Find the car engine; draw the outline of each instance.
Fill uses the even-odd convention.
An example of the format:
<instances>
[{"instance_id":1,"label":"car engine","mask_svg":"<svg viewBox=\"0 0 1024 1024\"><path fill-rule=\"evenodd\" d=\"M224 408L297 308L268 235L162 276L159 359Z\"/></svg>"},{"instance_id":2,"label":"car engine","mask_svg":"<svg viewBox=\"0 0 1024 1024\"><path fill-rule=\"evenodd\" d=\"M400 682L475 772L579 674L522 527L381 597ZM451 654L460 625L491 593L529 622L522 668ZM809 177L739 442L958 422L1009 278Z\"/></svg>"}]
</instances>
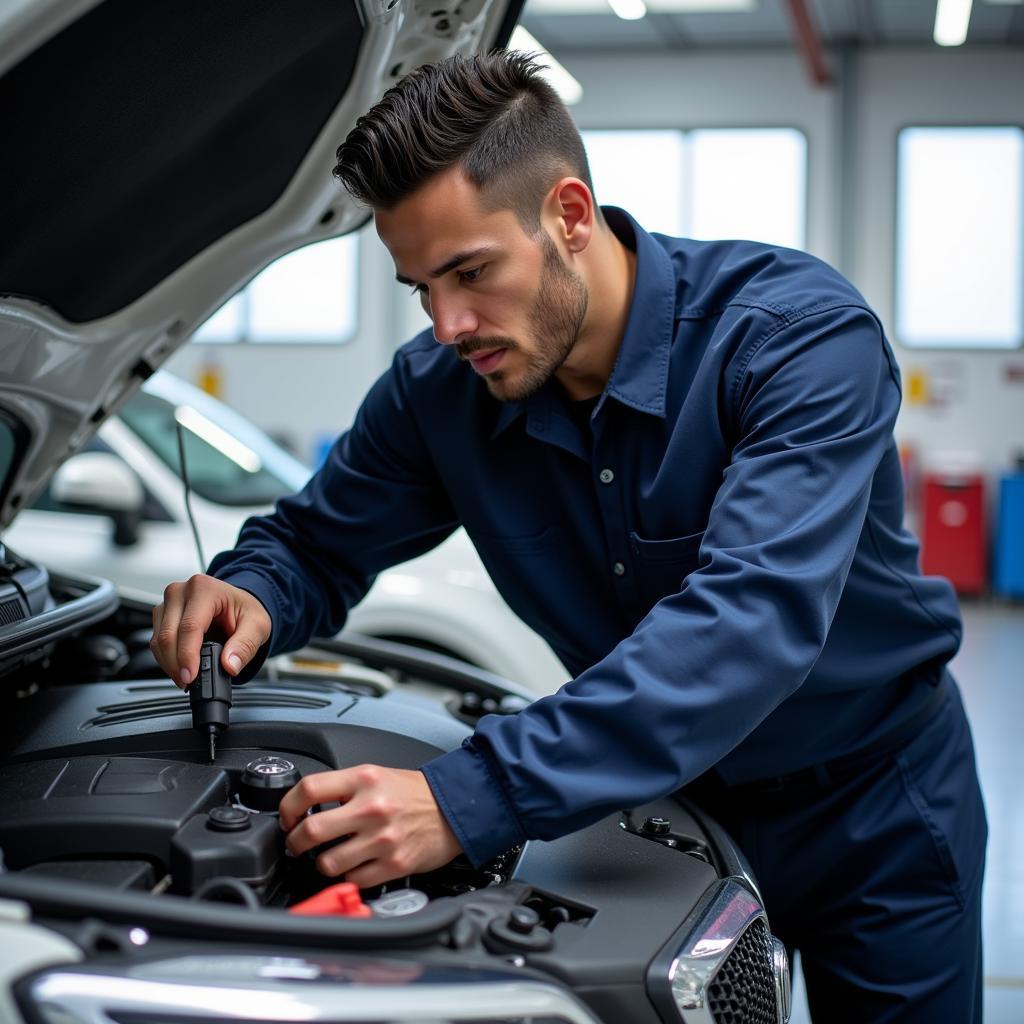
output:
<instances>
[{"instance_id":1,"label":"car engine","mask_svg":"<svg viewBox=\"0 0 1024 1024\"><path fill-rule=\"evenodd\" d=\"M503 1021L778 1022L788 1014L788 980L783 981L784 952L773 938L753 880L732 842L702 810L675 796L620 812L559 841L527 843L478 868L461 857L439 870L327 901L338 881L316 871L317 849L298 857L287 854L276 812L281 797L305 774L369 763L411 769L460 744L482 713L512 713L523 704L520 694L443 658L379 642L324 642L295 657L271 660L254 680L234 690L232 716L211 764L206 739L192 729L188 697L163 678L148 649L149 608L120 599L99 608L96 587L53 580L55 599L41 617L87 602L97 606L62 623L27 658L22 650L5 661L0 789L0 900L23 900L34 922L71 941L97 970L143 977L156 950L173 961L204 946L206 971L221 957L301 955L326 949L362 957L375 950L433 971L497 971L498 981L554 985L577 1010L530 1017L507 1012ZM21 997L31 1003L39 996L29 985Z\"/></svg>"}]
</instances>

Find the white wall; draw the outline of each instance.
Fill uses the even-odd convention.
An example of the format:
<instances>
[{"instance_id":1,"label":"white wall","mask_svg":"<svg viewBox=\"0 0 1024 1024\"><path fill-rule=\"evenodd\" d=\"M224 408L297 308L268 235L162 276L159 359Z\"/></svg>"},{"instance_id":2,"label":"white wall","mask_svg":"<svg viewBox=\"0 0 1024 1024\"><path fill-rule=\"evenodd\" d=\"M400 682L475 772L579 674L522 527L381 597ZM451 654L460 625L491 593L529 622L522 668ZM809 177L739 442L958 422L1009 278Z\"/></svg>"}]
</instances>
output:
<instances>
[{"instance_id":1,"label":"white wall","mask_svg":"<svg viewBox=\"0 0 1024 1024\"><path fill-rule=\"evenodd\" d=\"M393 263L370 224L359 233L359 327L356 337L341 345L293 344L186 344L167 363L167 370L195 382L207 363L216 366L223 382L222 397L269 433L289 439L302 459L311 460L317 439L326 432L336 434L348 427L365 392L390 362L396 344L413 335L422 316L418 303L408 295L408 289L395 283Z\"/></svg>"},{"instance_id":2,"label":"white wall","mask_svg":"<svg viewBox=\"0 0 1024 1024\"><path fill-rule=\"evenodd\" d=\"M854 153L853 204L856 211L853 264L850 275L891 326L893 322L895 227L896 140L899 129L911 124L1024 124L1024 54L983 50L965 51L880 51L864 55L859 75L863 88L855 123L855 136L862 141ZM926 463L945 452L972 452L990 473L1010 467L1016 454L1024 458L1024 381L1012 382L1006 379L1007 368L1024 371L1024 351L1008 352L939 351L896 347L904 375L920 368L950 393L948 404L936 407L905 402L898 427L899 438L916 446Z\"/></svg>"},{"instance_id":3,"label":"white wall","mask_svg":"<svg viewBox=\"0 0 1024 1024\"><path fill-rule=\"evenodd\" d=\"M831 65L850 87L813 88L795 51L721 52L693 55L600 54L563 60L584 87L584 99L572 110L581 128L653 127L796 126L808 135L808 249L848 273L892 330L893 298L895 151L897 130L906 124L1019 123L1024 119L1024 63L1019 52L926 49L830 54ZM292 435L304 455L310 455L315 435L347 427L362 394L389 362L391 351L424 323L415 301L394 283L392 263L370 227L363 232L360 290L361 318L358 337L345 346L188 346L172 360L171 369L192 379L205 359L215 358L224 372L226 398L267 429ZM897 430L900 440L916 444L925 460L946 450L973 451L991 472L1007 466L1015 452L1024 453L1024 385L1007 382L1006 366L1024 367L1024 354L907 350L892 339L904 372L917 368L938 375L951 397L943 407L905 407Z\"/></svg>"}]
</instances>

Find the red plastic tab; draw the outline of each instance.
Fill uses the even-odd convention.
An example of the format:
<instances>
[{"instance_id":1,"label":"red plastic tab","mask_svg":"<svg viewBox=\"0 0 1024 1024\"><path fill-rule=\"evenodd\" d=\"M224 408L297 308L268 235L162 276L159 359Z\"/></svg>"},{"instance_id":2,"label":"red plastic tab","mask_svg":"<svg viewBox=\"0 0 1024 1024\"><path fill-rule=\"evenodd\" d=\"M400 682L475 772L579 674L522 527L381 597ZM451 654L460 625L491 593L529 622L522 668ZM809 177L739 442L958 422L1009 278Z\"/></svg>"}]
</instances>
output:
<instances>
[{"instance_id":1,"label":"red plastic tab","mask_svg":"<svg viewBox=\"0 0 1024 1024\"><path fill-rule=\"evenodd\" d=\"M290 913L309 915L331 915L366 918L372 916L372 911L362 900L358 886L350 882L341 882L327 888L315 895L288 908Z\"/></svg>"}]
</instances>

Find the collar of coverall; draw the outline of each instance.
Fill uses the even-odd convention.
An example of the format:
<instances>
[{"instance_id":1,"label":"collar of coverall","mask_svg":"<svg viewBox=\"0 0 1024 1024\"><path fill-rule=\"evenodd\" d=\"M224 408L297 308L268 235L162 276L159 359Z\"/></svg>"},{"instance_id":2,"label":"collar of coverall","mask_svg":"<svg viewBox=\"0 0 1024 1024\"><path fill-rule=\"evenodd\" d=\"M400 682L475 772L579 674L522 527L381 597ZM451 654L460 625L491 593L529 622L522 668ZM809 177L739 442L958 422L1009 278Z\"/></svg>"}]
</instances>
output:
<instances>
[{"instance_id":1,"label":"collar of coverall","mask_svg":"<svg viewBox=\"0 0 1024 1024\"><path fill-rule=\"evenodd\" d=\"M612 398L638 411L664 418L666 413L666 393L669 356L674 331L676 302L675 274L668 254L628 213L616 207L601 206L610 228L625 245L636 252L636 279L627 325L610 378L595 410L595 416L607 398ZM524 412L539 413L550 400L553 381L525 401L503 403L491 436L495 439Z\"/></svg>"}]
</instances>

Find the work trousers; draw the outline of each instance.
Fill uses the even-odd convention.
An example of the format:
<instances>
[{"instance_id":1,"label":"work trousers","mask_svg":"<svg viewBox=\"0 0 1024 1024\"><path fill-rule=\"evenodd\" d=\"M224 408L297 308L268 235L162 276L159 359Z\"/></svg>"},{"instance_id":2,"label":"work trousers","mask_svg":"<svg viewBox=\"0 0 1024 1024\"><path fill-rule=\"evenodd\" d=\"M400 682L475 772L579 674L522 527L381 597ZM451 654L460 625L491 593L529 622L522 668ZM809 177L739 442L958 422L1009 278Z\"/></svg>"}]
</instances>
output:
<instances>
[{"instance_id":1,"label":"work trousers","mask_svg":"<svg viewBox=\"0 0 1024 1024\"><path fill-rule=\"evenodd\" d=\"M979 1024L982 1018L981 889L988 827L977 777L972 739L958 689L950 677L946 680L948 695L934 716L903 747L882 756L852 777L787 791L763 792L754 787L716 787L693 794L731 834L748 858L761 889L772 930L801 959L809 1006L816 1024Z\"/></svg>"}]
</instances>

